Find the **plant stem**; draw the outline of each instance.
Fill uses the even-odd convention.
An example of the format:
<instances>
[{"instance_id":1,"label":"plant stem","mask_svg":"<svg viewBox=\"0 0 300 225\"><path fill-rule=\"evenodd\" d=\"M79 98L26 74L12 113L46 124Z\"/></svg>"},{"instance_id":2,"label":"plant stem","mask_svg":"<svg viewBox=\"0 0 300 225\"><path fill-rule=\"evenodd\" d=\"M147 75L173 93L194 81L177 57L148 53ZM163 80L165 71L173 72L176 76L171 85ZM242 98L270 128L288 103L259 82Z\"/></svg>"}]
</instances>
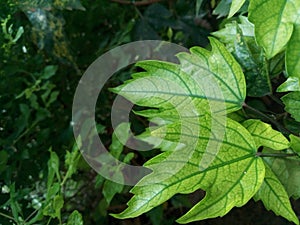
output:
<instances>
[{"instance_id":1,"label":"plant stem","mask_svg":"<svg viewBox=\"0 0 300 225\"><path fill-rule=\"evenodd\" d=\"M298 156L298 154L294 153L264 153L258 152L257 151L256 156L263 157L280 157L278 158L287 157L291 157Z\"/></svg>"},{"instance_id":2,"label":"plant stem","mask_svg":"<svg viewBox=\"0 0 300 225\"><path fill-rule=\"evenodd\" d=\"M256 114L261 116L266 119L273 124L281 131L285 131L285 133L289 134L293 134L297 136L299 136L299 135L291 131L286 128L281 124L271 117L254 108L250 106L245 103L244 102L243 107L244 107L250 110Z\"/></svg>"},{"instance_id":3,"label":"plant stem","mask_svg":"<svg viewBox=\"0 0 300 225\"><path fill-rule=\"evenodd\" d=\"M10 216L0 212L0 216L2 216L11 220L17 223L17 222L14 218Z\"/></svg>"}]
</instances>

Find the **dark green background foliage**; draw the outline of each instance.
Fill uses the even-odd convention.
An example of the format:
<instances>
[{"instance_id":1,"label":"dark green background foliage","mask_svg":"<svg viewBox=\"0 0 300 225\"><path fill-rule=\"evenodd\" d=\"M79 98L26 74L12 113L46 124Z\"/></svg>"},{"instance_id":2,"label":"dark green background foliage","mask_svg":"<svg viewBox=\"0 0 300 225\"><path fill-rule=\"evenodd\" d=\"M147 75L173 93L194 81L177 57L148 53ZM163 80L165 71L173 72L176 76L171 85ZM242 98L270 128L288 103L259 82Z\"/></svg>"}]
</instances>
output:
<instances>
[{"instance_id":1,"label":"dark green background foliage","mask_svg":"<svg viewBox=\"0 0 300 225\"><path fill-rule=\"evenodd\" d=\"M154 2L146 1L141 4L129 4L105 0L26 0L22 1L4 0L0 2L1 35L0 40L0 224L128 224L175 224L175 220L206 195L204 191L197 191L188 195L176 195L161 205L134 219L119 220L112 217L108 213L118 213L126 209L126 203L133 195L129 193L130 187L114 184L98 175L89 167L81 156L73 136L71 113L74 92L78 82L85 70L97 57L116 46L138 40L165 40L188 47L199 46L210 49L208 36L213 35L221 41L242 66L247 82L247 107L230 116L239 122L247 118L258 118L268 123L287 136L291 133L300 135L299 115L293 107L284 109L285 105L280 99L285 93L277 93L275 89L286 80L287 73L284 67L285 52L264 54L264 48L257 45L254 36L246 32L250 25L246 17L238 17L239 14L247 15L249 0L244 3L238 11L237 17L226 18L230 10L231 0L199 0L195 1L173 0ZM157 154L159 150L143 153L134 152L122 145L113 134L110 122L110 110L115 94L105 90L99 95L96 117L101 138L105 145L124 162L140 166ZM225 217L190 223L197 224L289 224L286 220L266 210L260 202L255 203L251 200L244 208L235 208ZM113 76L105 87L114 87L129 79L131 72L137 68L128 68ZM132 115L131 129L140 134L148 123L144 118ZM295 200L291 200L296 214L300 214L300 204ZM287 106L292 102L288 99L296 96L286 96L282 99ZM128 126L119 128L125 134L129 128ZM295 142L299 145L299 141L295 135ZM287 87L282 87L282 91L287 91Z\"/></svg>"}]
</instances>

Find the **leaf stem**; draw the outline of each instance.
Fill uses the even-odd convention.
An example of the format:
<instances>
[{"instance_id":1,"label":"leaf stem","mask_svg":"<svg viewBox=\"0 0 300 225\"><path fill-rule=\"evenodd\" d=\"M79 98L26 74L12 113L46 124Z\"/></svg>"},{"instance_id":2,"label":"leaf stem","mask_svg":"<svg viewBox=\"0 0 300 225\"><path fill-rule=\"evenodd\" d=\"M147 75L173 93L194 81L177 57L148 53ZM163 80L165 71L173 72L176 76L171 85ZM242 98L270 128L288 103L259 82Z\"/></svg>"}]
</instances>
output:
<instances>
[{"instance_id":1,"label":"leaf stem","mask_svg":"<svg viewBox=\"0 0 300 225\"><path fill-rule=\"evenodd\" d=\"M293 134L297 136L299 135L293 132L284 127L284 126L274 119L273 118L250 106L245 103L244 102L243 107L244 107L250 110L256 114L266 119L277 127L279 131L285 132L285 133L289 134Z\"/></svg>"},{"instance_id":2,"label":"leaf stem","mask_svg":"<svg viewBox=\"0 0 300 225\"><path fill-rule=\"evenodd\" d=\"M266 153L258 152L257 151L256 156L261 157L277 157L281 158L286 157L291 157L298 156L298 154L296 153Z\"/></svg>"}]
</instances>

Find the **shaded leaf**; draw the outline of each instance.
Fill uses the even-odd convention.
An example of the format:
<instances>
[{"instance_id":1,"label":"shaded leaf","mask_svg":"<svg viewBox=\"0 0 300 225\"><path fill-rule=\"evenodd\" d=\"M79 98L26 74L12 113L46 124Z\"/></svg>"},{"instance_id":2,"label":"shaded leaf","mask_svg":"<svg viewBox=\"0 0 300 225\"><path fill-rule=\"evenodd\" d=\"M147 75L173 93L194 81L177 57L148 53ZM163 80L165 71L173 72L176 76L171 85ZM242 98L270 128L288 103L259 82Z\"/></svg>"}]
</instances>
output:
<instances>
[{"instance_id":1,"label":"shaded leaf","mask_svg":"<svg viewBox=\"0 0 300 225\"><path fill-rule=\"evenodd\" d=\"M259 120L253 119L249 119L242 123L242 124L250 133L253 137L255 141L256 145L257 148L261 146L263 146L271 148L275 150L281 150L285 149L289 147L289 142L282 133L273 129L270 124L265 123Z\"/></svg>"},{"instance_id":2,"label":"shaded leaf","mask_svg":"<svg viewBox=\"0 0 300 225\"><path fill-rule=\"evenodd\" d=\"M295 152L300 156L300 137L296 136L292 134L290 136L289 134L291 149Z\"/></svg>"},{"instance_id":3,"label":"shaded leaf","mask_svg":"<svg viewBox=\"0 0 300 225\"><path fill-rule=\"evenodd\" d=\"M283 158L268 157L264 158L264 160L269 166L273 172L278 178L284 187L287 192L288 196L293 198L296 199L300 198L300 162L298 157L292 158ZM264 151L266 152L270 152L271 153L275 151Z\"/></svg>"},{"instance_id":4,"label":"shaded leaf","mask_svg":"<svg viewBox=\"0 0 300 225\"><path fill-rule=\"evenodd\" d=\"M256 201L261 200L266 208L266 209L271 210L277 215L281 216L285 218L290 221L294 222L295 224L299 224L299 221L292 208L289 199L289 197L285 189L278 178L267 164L265 164L265 169L266 171L264 180L260 188L256 194L255 194L254 198Z\"/></svg>"},{"instance_id":5,"label":"shaded leaf","mask_svg":"<svg viewBox=\"0 0 300 225\"><path fill-rule=\"evenodd\" d=\"M291 92L293 93L289 93L281 98L285 106L285 110L290 113L293 118L297 121L300 122L300 92Z\"/></svg>"}]
</instances>

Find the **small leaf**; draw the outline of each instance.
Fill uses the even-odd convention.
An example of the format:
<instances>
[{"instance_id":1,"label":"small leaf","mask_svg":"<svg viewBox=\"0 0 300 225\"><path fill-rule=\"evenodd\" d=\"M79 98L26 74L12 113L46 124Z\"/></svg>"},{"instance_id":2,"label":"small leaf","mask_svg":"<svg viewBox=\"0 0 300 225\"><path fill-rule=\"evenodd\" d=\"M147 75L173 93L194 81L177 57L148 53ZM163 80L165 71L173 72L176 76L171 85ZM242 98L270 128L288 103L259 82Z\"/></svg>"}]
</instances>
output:
<instances>
[{"instance_id":1,"label":"small leaf","mask_svg":"<svg viewBox=\"0 0 300 225\"><path fill-rule=\"evenodd\" d=\"M59 165L59 159L56 153L52 151L51 147L49 150L50 152L50 158L48 162L48 176L47 185L47 189L51 189L50 188L53 182L55 174L57 178L60 183Z\"/></svg>"},{"instance_id":2,"label":"small leaf","mask_svg":"<svg viewBox=\"0 0 300 225\"><path fill-rule=\"evenodd\" d=\"M290 141L290 145L291 149L295 152L300 156L300 137L296 136L292 134L290 136L289 134Z\"/></svg>"},{"instance_id":3,"label":"small leaf","mask_svg":"<svg viewBox=\"0 0 300 225\"><path fill-rule=\"evenodd\" d=\"M115 194L120 193L122 192L124 185L110 181L111 180L106 180L104 183L102 192L107 203L107 205L109 205L112 199L115 195ZM119 180L124 178L120 177L119 176Z\"/></svg>"},{"instance_id":4,"label":"small leaf","mask_svg":"<svg viewBox=\"0 0 300 225\"><path fill-rule=\"evenodd\" d=\"M277 176L276 176L268 165L269 164L265 164L266 173L265 176L263 184L253 198L257 201L261 199L266 209L271 210L277 215L281 216L285 218L290 221L294 222L295 224L299 224L299 221L292 208L289 199L289 197L285 189L279 180Z\"/></svg>"},{"instance_id":5,"label":"small leaf","mask_svg":"<svg viewBox=\"0 0 300 225\"><path fill-rule=\"evenodd\" d=\"M67 225L83 225L82 215L76 210L74 210L69 217L67 223Z\"/></svg>"},{"instance_id":6,"label":"small leaf","mask_svg":"<svg viewBox=\"0 0 300 225\"><path fill-rule=\"evenodd\" d=\"M271 148L275 150L281 150L285 149L289 147L289 142L282 133L273 129L270 124L265 123L259 120L251 119L249 119L242 123L243 126L250 132L254 139L257 147L263 146Z\"/></svg>"},{"instance_id":7,"label":"small leaf","mask_svg":"<svg viewBox=\"0 0 300 225\"><path fill-rule=\"evenodd\" d=\"M251 0L249 7L249 19L255 26L255 31L256 37L258 44L262 46L266 53L267 58L271 58L283 50L286 45L290 39L292 35L293 31L293 24L297 18L298 13L299 9L299 1L297 0L287 1L289 0Z\"/></svg>"},{"instance_id":8,"label":"small leaf","mask_svg":"<svg viewBox=\"0 0 300 225\"><path fill-rule=\"evenodd\" d=\"M247 0L232 0L232 1L229 14L228 16L229 18L233 16L234 14L238 12L245 2Z\"/></svg>"},{"instance_id":9,"label":"small leaf","mask_svg":"<svg viewBox=\"0 0 300 225\"><path fill-rule=\"evenodd\" d=\"M277 92L281 92L296 91L300 91L300 87L299 78L297 77L288 77L288 79L277 88Z\"/></svg>"},{"instance_id":10,"label":"small leaf","mask_svg":"<svg viewBox=\"0 0 300 225\"><path fill-rule=\"evenodd\" d=\"M50 202L43 210L43 214L47 216L49 216L53 218L58 218L60 221L61 215L61 210L64 204L64 201L62 196L60 195L56 195Z\"/></svg>"},{"instance_id":11,"label":"small leaf","mask_svg":"<svg viewBox=\"0 0 300 225\"><path fill-rule=\"evenodd\" d=\"M297 121L300 122L300 92L291 92L293 93L289 93L281 98L285 106L285 110L290 113L293 118Z\"/></svg>"},{"instance_id":12,"label":"small leaf","mask_svg":"<svg viewBox=\"0 0 300 225\"><path fill-rule=\"evenodd\" d=\"M40 74L40 79L48 79L52 77L54 75L55 75L58 68L58 66L53 65L49 65L45 67L41 75Z\"/></svg>"}]
</instances>

